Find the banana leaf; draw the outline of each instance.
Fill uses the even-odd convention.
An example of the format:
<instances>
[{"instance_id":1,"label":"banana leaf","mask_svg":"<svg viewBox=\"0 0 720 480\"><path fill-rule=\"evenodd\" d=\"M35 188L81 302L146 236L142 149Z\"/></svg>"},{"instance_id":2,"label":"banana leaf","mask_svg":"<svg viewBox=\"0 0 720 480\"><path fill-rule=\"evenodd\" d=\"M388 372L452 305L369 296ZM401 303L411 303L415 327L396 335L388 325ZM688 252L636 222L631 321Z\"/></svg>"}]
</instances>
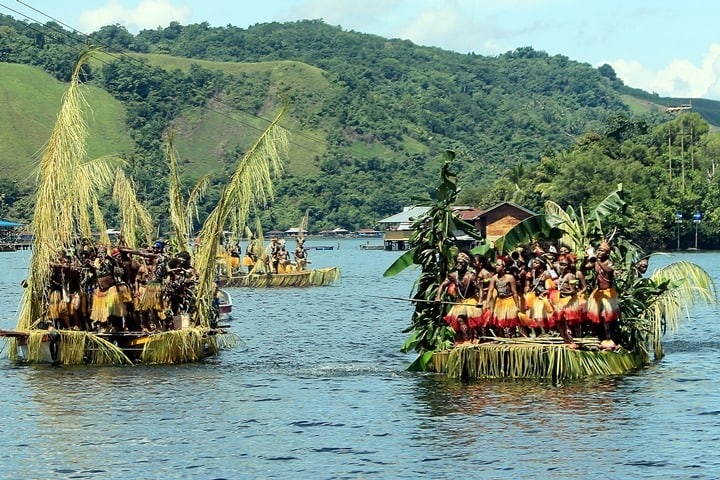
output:
<instances>
[{"instance_id":1,"label":"banana leaf","mask_svg":"<svg viewBox=\"0 0 720 480\"><path fill-rule=\"evenodd\" d=\"M412 265L414 265L414 261L415 247L406 251L391 264L386 270L383 275L384 277L388 277L396 275L400 273Z\"/></svg>"}]
</instances>

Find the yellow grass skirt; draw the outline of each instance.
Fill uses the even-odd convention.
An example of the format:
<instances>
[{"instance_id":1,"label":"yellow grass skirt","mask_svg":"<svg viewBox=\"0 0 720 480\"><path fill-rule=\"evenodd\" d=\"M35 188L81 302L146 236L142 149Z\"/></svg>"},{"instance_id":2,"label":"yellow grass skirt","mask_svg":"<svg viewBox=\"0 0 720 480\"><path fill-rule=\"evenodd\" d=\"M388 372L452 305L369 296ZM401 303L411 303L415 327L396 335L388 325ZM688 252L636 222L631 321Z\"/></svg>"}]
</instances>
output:
<instances>
[{"instance_id":1,"label":"yellow grass skirt","mask_svg":"<svg viewBox=\"0 0 720 480\"><path fill-rule=\"evenodd\" d=\"M254 266L255 262L252 258L252 257L246 255L242 260L242 265L247 267L251 267Z\"/></svg>"},{"instance_id":2,"label":"yellow grass skirt","mask_svg":"<svg viewBox=\"0 0 720 480\"><path fill-rule=\"evenodd\" d=\"M49 303L49 309L48 314L51 319L58 319L66 315L71 316L78 312L82 311L83 303L83 297L79 292L72 294L66 298L60 290L54 290L50 292Z\"/></svg>"},{"instance_id":3,"label":"yellow grass skirt","mask_svg":"<svg viewBox=\"0 0 720 480\"><path fill-rule=\"evenodd\" d=\"M155 311L160 319L166 318L165 313L167 306L164 297L163 286L159 283L152 282L140 287L139 294L135 307L138 312L144 312Z\"/></svg>"},{"instance_id":4,"label":"yellow grass skirt","mask_svg":"<svg viewBox=\"0 0 720 480\"><path fill-rule=\"evenodd\" d=\"M62 292L58 290L51 290L49 298L49 307L48 314L51 319L59 319L64 312L64 304L62 296Z\"/></svg>"},{"instance_id":5,"label":"yellow grass skirt","mask_svg":"<svg viewBox=\"0 0 720 480\"><path fill-rule=\"evenodd\" d=\"M460 317L464 317L465 324L469 327L481 326L483 322L483 310L477 306L479 301L478 297L473 297L466 299L462 299L455 304L444 318L445 322L453 328L456 332L460 332Z\"/></svg>"},{"instance_id":6,"label":"yellow grass skirt","mask_svg":"<svg viewBox=\"0 0 720 480\"><path fill-rule=\"evenodd\" d=\"M519 326L518 310L513 297L501 298L497 296L490 319L490 325L500 328L514 328Z\"/></svg>"},{"instance_id":7,"label":"yellow grass skirt","mask_svg":"<svg viewBox=\"0 0 720 480\"><path fill-rule=\"evenodd\" d=\"M529 292L524 295L525 307L525 311L527 315L527 322L523 322L527 326L531 328L542 328L546 329L551 328L551 320L554 309L549 300L546 296L539 296L534 292Z\"/></svg>"},{"instance_id":8,"label":"yellow grass skirt","mask_svg":"<svg viewBox=\"0 0 720 480\"><path fill-rule=\"evenodd\" d=\"M118 291L118 295L123 303L129 303L133 302L133 298L131 290L127 284L120 284L116 286Z\"/></svg>"},{"instance_id":9,"label":"yellow grass skirt","mask_svg":"<svg viewBox=\"0 0 720 480\"><path fill-rule=\"evenodd\" d=\"M582 323L584 316L583 305L578 294L567 296L560 295L555 305L555 311L553 315L555 323L563 319L567 321L569 325L578 325Z\"/></svg>"},{"instance_id":10,"label":"yellow grass skirt","mask_svg":"<svg viewBox=\"0 0 720 480\"><path fill-rule=\"evenodd\" d=\"M121 300L116 287L112 286L104 292L97 288L93 295L91 315L90 316L91 320L99 322L106 322L110 316L117 317L124 317L127 313L125 305Z\"/></svg>"},{"instance_id":11,"label":"yellow grass skirt","mask_svg":"<svg viewBox=\"0 0 720 480\"><path fill-rule=\"evenodd\" d=\"M619 308L617 291L613 288L607 289L595 289L586 300L586 315L587 319L594 323L608 323L618 320L619 316Z\"/></svg>"}]
</instances>

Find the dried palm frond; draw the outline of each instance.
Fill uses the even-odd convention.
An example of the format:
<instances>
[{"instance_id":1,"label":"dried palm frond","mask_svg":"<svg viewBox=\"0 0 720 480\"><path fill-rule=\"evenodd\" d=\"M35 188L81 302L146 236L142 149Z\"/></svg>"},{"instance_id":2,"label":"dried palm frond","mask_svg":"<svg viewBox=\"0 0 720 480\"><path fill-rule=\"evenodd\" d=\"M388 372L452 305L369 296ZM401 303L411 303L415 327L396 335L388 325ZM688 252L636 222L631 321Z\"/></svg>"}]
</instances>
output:
<instances>
[{"instance_id":1,"label":"dried palm frond","mask_svg":"<svg viewBox=\"0 0 720 480\"><path fill-rule=\"evenodd\" d=\"M111 241L107 230L108 230L104 219L104 215L96 198L92 202L93 217L94 215L95 222L98 227L99 231L99 242L104 245L110 245ZM87 234L87 235L83 233L82 238L92 238L92 234Z\"/></svg>"},{"instance_id":2,"label":"dried palm frond","mask_svg":"<svg viewBox=\"0 0 720 480\"><path fill-rule=\"evenodd\" d=\"M215 355L222 349L234 346L237 340L235 336L230 334L219 334L204 328L188 328L179 330L168 331L152 335L145 344L141 359L144 363L157 364L171 364L197 361L209 355Z\"/></svg>"},{"instance_id":3,"label":"dried palm frond","mask_svg":"<svg viewBox=\"0 0 720 480\"><path fill-rule=\"evenodd\" d=\"M288 150L288 135L286 130L279 126L279 121L286 111L284 107L270 125L263 133L253 146L241 159L228 185L222 192L216 206L206 219L200 233L200 244L195 257L195 266L200 273L196 293L197 303L195 325L208 326L216 287L215 282L215 263L224 228L232 211L239 219L246 219L251 208L266 203L274 194L274 180L282 171L282 158Z\"/></svg>"},{"instance_id":4,"label":"dried palm frond","mask_svg":"<svg viewBox=\"0 0 720 480\"><path fill-rule=\"evenodd\" d=\"M91 196L88 192L92 187L94 181L83 174L80 165L86 151L87 126L82 112L88 107L81 92L79 79L82 67L88 60L93 50L88 49L82 53L75 67L67 90L63 98L56 122L44 150L38 169L38 187L35 210L31 226L35 238L27 282L29 286L24 290L18 322L18 329L29 329L34 322L44 316L47 302L51 261L58 251L73 244L77 232L81 230L77 225L84 218L91 206L85 203Z\"/></svg>"},{"instance_id":5,"label":"dried palm frond","mask_svg":"<svg viewBox=\"0 0 720 480\"><path fill-rule=\"evenodd\" d=\"M86 348L89 352L88 363L95 365L121 365L125 364L132 365L133 363L118 346L101 337L89 332L72 332L75 333L85 333Z\"/></svg>"},{"instance_id":6,"label":"dried palm frond","mask_svg":"<svg viewBox=\"0 0 720 480\"><path fill-rule=\"evenodd\" d=\"M77 215L76 228L82 238L92 238L92 228L90 218L91 211L97 226L101 234L101 242L107 241L102 236L106 231L104 218L98 207L98 191L107 188L112 180L113 170L112 165L121 161L113 156L106 156L78 163L75 176L75 188L71 191L77 198L72 202L75 206L74 214Z\"/></svg>"},{"instance_id":7,"label":"dried palm frond","mask_svg":"<svg viewBox=\"0 0 720 480\"><path fill-rule=\"evenodd\" d=\"M300 223L297 235L297 240L301 242L304 238L304 232L307 228L309 223L309 215L310 211L311 210L307 209Z\"/></svg>"},{"instance_id":8,"label":"dried palm frond","mask_svg":"<svg viewBox=\"0 0 720 480\"><path fill-rule=\"evenodd\" d=\"M194 219L199 219L199 213L198 206L207 191L210 184L211 177L209 173L199 178L189 195L185 207L185 213L186 217L185 219L188 238L193 229Z\"/></svg>"},{"instance_id":9,"label":"dried palm frond","mask_svg":"<svg viewBox=\"0 0 720 480\"><path fill-rule=\"evenodd\" d=\"M86 363L112 365L133 364L118 346L90 332L67 330L56 330L52 333L58 336L58 363L65 365L81 365ZM43 361L43 356L48 354L44 350L48 348L48 330L29 330L27 341L27 356L26 361L30 363L38 363Z\"/></svg>"},{"instance_id":10,"label":"dried palm frond","mask_svg":"<svg viewBox=\"0 0 720 480\"><path fill-rule=\"evenodd\" d=\"M177 153L174 147L173 142L174 136L171 132L168 136L165 146L165 150L169 165L169 207L170 221L176 237L178 251L190 251L188 221L189 213L185 208L182 193L182 184L178 168Z\"/></svg>"},{"instance_id":11,"label":"dried palm frond","mask_svg":"<svg viewBox=\"0 0 720 480\"><path fill-rule=\"evenodd\" d=\"M113 197L119 208L122 220L121 231L126 245L132 248L136 248L139 246L136 232L139 227L144 235L143 240L144 244L151 244L153 235L154 228L151 216L145 207L138 201L132 181L126 177L124 173L120 168L116 170L113 192Z\"/></svg>"},{"instance_id":12,"label":"dried palm frond","mask_svg":"<svg viewBox=\"0 0 720 480\"><path fill-rule=\"evenodd\" d=\"M255 237L257 241L256 246L256 253L259 254L263 252L264 238L264 234L261 219L256 217L255 222L255 229L256 233Z\"/></svg>"}]
</instances>

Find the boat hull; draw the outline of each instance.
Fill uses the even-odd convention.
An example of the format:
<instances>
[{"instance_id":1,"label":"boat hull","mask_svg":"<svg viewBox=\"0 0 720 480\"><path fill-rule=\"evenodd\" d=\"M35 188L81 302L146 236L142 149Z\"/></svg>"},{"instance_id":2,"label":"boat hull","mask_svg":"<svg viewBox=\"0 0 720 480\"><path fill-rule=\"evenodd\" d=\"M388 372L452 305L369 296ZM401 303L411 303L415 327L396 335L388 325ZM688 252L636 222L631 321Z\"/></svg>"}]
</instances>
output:
<instances>
[{"instance_id":1,"label":"boat hull","mask_svg":"<svg viewBox=\"0 0 720 480\"><path fill-rule=\"evenodd\" d=\"M232 309L232 298L227 291L221 289L216 293L216 297L218 302L218 312L221 318L226 319L231 315Z\"/></svg>"}]
</instances>

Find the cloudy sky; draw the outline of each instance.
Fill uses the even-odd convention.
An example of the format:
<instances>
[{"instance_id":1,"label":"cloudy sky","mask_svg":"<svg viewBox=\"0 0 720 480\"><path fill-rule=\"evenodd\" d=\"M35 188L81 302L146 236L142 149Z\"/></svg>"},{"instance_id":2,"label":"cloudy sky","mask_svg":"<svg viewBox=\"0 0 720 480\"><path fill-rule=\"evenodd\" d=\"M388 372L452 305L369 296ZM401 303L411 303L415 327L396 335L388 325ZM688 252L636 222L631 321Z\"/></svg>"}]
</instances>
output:
<instances>
[{"instance_id":1,"label":"cloudy sky","mask_svg":"<svg viewBox=\"0 0 720 480\"><path fill-rule=\"evenodd\" d=\"M184 25L206 21L212 26L232 25L244 28L257 23L306 19L323 19L326 23L350 30L393 38L408 39L419 45L434 46L463 53L472 52L483 55L496 55L520 47L528 47L598 66L609 63L627 85L671 97L720 99L720 35L717 23L720 18L720 2L702 2L702 6L674 0L305 0L9 0L0 0L0 12L22 20L47 22L50 18L88 34L106 24L122 24L133 34L142 29L166 26L173 20Z\"/></svg>"}]
</instances>

